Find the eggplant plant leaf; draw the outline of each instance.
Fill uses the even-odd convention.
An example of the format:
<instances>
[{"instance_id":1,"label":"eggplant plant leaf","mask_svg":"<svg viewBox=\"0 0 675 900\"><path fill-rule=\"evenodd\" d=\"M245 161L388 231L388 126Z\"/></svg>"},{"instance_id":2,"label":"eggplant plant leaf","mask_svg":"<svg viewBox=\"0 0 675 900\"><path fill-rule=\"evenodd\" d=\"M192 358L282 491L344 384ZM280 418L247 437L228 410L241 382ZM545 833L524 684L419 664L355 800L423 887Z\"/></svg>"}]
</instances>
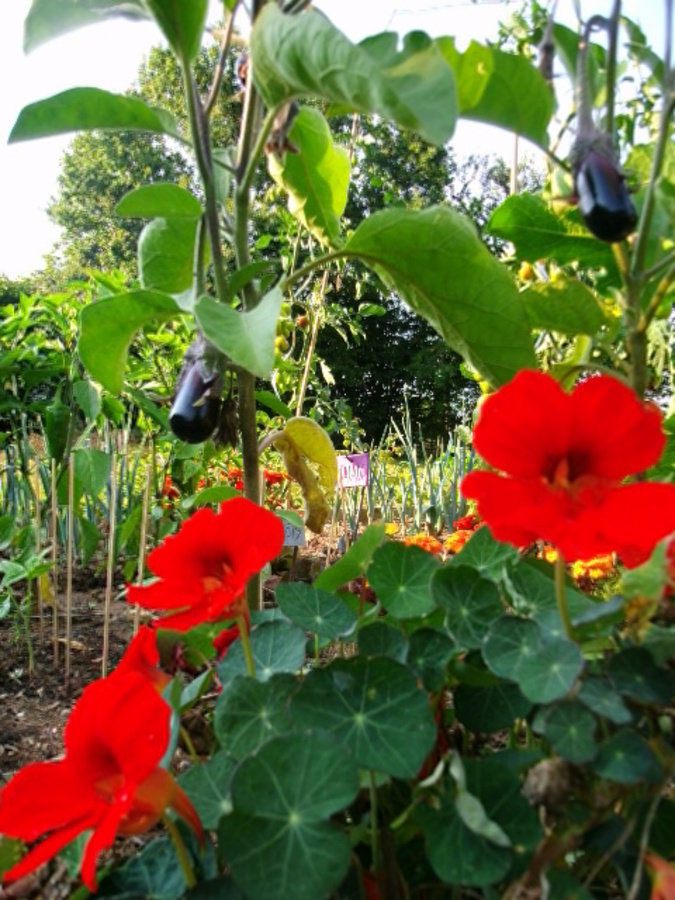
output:
<instances>
[{"instance_id":1,"label":"eggplant plant leaf","mask_svg":"<svg viewBox=\"0 0 675 900\"><path fill-rule=\"evenodd\" d=\"M174 294L181 294L189 289L193 282L194 251L197 229L197 219L181 218L156 218L144 227L138 242L138 256L140 280L143 288Z\"/></svg>"},{"instance_id":2,"label":"eggplant plant leaf","mask_svg":"<svg viewBox=\"0 0 675 900\"><path fill-rule=\"evenodd\" d=\"M208 9L208 0L145 0L145 5L149 9L170 45L179 57L189 61L197 57L201 44L201 38L205 23Z\"/></svg>"},{"instance_id":3,"label":"eggplant plant leaf","mask_svg":"<svg viewBox=\"0 0 675 900\"><path fill-rule=\"evenodd\" d=\"M357 257L377 272L386 286L400 295L414 311L427 320L453 349L460 353L494 386L508 382L519 369L536 367L530 328L521 299L507 270L490 253L479 239L472 224L460 214L446 207L432 207L422 211L394 209L379 212L369 217L357 228L344 247L345 255Z\"/></svg>"},{"instance_id":4,"label":"eggplant plant leaf","mask_svg":"<svg viewBox=\"0 0 675 900\"><path fill-rule=\"evenodd\" d=\"M33 0L27 15L24 26L24 52L28 53L55 37L88 25L97 23L114 16L122 16L135 19L144 19L149 16L142 0L77 0Z\"/></svg>"},{"instance_id":5,"label":"eggplant plant leaf","mask_svg":"<svg viewBox=\"0 0 675 900\"><path fill-rule=\"evenodd\" d=\"M13 143L76 131L103 130L137 130L178 136L178 127L172 115L165 110L151 107L136 98L112 93L98 88L88 87L75 87L26 106L21 110L7 141Z\"/></svg>"},{"instance_id":6,"label":"eggplant plant leaf","mask_svg":"<svg viewBox=\"0 0 675 900\"><path fill-rule=\"evenodd\" d=\"M554 107L553 94L540 72L523 56L507 53L495 48L483 46L473 40L464 53L459 52L452 37L439 38L437 43L444 57L453 70L457 86L459 115L511 130L544 147L548 146L547 129Z\"/></svg>"},{"instance_id":7,"label":"eggplant plant leaf","mask_svg":"<svg viewBox=\"0 0 675 900\"><path fill-rule=\"evenodd\" d=\"M347 151L333 143L329 127L322 114L316 109L304 107L299 112L288 135L289 142L298 152L286 152L281 160L274 152L268 156L268 168L273 180L288 194L288 208L292 215L322 243L335 244L340 234L340 218L346 205L349 182L349 161Z\"/></svg>"},{"instance_id":8,"label":"eggplant plant leaf","mask_svg":"<svg viewBox=\"0 0 675 900\"><path fill-rule=\"evenodd\" d=\"M237 365L262 378L268 378L274 364L274 344L276 323L281 309L282 295L280 289L275 287L263 297L259 304L253 310L241 312L227 306L206 295L200 297L195 306L195 315L207 339L218 349L225 354Z\"/></svg>"},{"instance_id":9,"label":"eggplant plant leaf","mask_svg":"<svg viewBox=\"0 0 675 900\"><path fill-rule=\"evenodd\" d=\"M160 217L169 218L173 217L199 219L202 213L202 208L200 203L191 192L173 183L162 183L158 182L135 188L124 195L115 207L115 212L118 216L132 218L151 218Z\"/></svg>"},{"instance_id":10,"label":"eggplant plant leaf","mask_svg":"<svg viewBox=\"0 0 675 900\"><path fill-rule=\"evenodd\" d=\"M163 293L139 290L127 293L110 296L84 307L81 313L78 352L80 359L92 378L113 394L122 392L128 350L134 335L139 329L153 322L163 322L175 318L181 311L174 299Z\"/></svg>"},{"instance_id":11,"label":"eggplant plant leaf","mask_svg":"<svg viewBox=\"0 0 675 900\"><path fill-rule=\"evenodd\" d=\"M391 33L379 35L355 46L321 13L311 10L295 16L282 13L276 4L267 4L256 19L250 41L254 80L268 107L274 108L293 98L316 97L324 99L344 109L379 115L418 133L428 141L441 146L452 136L456 118L456 94L453 74L435 43L423 32L413 32L404 38L403 49L397 50L398 35Z\"/></svg>"},{"instance_id":12,"label":"eggplant plant leaf","mask_svg":"<svg viewBox=\"0 0 675 900\"><path fill-rule=\"evenodd\" d=\"M562 280L553 282L535 284L521 295L528 319L533 327L553 331L570 336L580 334L595 335L606 321L604 313L593 292L581 282L572 280Z\"/></svg>"}]
</instances>

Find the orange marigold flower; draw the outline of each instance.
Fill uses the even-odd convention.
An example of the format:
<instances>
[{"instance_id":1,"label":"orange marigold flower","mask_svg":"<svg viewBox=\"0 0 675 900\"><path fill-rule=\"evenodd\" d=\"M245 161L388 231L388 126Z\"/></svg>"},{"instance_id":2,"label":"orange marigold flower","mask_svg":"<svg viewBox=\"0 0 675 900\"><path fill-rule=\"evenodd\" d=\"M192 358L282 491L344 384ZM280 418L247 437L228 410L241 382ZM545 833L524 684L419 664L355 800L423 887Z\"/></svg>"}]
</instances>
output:
<instances>
[{"instance_id":1,"label":"orange marigold flower","mask_svg":"<svg viewBox=\"0 0 675 900\"><path fill-rule=\"evenodd\" d=\"M419 534L404 538L403 543L407 546L417 546L434 555L440 553L443 548L442 543L437 539L424 533L417 533Z\"/></svg>"},{"instance_id":2,"label":"orange marigold flower","mask_svg":"<svg viewBox=\"0 0 675 900\"><path fill-rule=\"evenodd\" d=\"M474 534L473 530L467 529L461 529L456 531L447 538L443 545L443 549L447 552L455 554L459 553L473 535Z\"/></svg>"},{"instance_id":3,"label":"orange marigold flower","mask_svg":"<svg viewBox=\"0 0 675 900\"><path fill-rule=\"evenodd\" d=\"M277 485L282 483L288 477L285 472L281 472L264 469L264 478L267 484L273 485Z\"/></svg>"},{"instance_id":4,"label":"orange marigold flower","mask_svg":"<svg viewBox=\"0 0 675 900\"><path fill-rule=\"evenodd\" d=\"M500 472L474 471L463 477L462 495L477 502L477 509L496 539L522 547L541 539L553 544L567 560L587 559L615 551L630 569L648 559L656 543L675 529L675 484L644 482L622 484L625 477L642 471L657 462L665 446L661 413L655 405L641 402L632 390L613 377L597 376L577 385L568 395L551 375L525 370L483 402L474 432L475 450Z\"/></svg>"},{"instance_id":5,"label":"orange marigold flower","mask_svg":"<svg viewBox=\"0 0 675 900\"><path fill-rule=\"evenodd\" d=\"M553 564L558 560L559 554L556 548L546 543L537 553L537 557L544 560L549 563Z\"/></svg>"}]
</instances>

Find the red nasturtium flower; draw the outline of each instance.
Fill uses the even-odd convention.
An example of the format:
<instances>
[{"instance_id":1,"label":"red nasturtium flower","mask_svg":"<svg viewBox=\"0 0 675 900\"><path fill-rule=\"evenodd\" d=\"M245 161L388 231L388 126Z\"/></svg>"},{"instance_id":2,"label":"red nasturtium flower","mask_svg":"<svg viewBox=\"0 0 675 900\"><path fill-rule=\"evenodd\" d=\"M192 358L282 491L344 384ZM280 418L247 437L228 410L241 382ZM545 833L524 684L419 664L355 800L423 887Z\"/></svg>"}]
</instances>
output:
<instances>
[{"instance_id":1,"label":"red nasturtium flower","mask_svg":"<svg viewBox=\"0 0 675 900\"><path fill-rule=\"evenodd\" d=\"M167 807L171 807L188 822L202 841L203 831L198 815L187 796L167 771L158 765L169 743L171 710L153 686L138 672L115 672L110 677L97 680L86 688L72 710L65 728L65 757L57 761L31 763L20 770L0 792L0 834L30 842L45 838L3 876L6 883L23 877L50 859L82 832L93 831L85 846L81 869L82 879L90 890L96 890L96 862L101 851L112 845L116 835L132 835L144 832L156 824Z\"/></svg>"},{"instance_id":2,"label":"red nasturtium flower","mask_svg":"<svg viewBox=\"0 0 675 900\"><path fill-rule=\"evenodd\" d=\"M469 530L473 531L481 524L478 516L473 513L470 513L453 522L453 527L456 531Z\"/></svg>"},{"instance_id":3,"label":"red nasturtium flower","mask_svg":"<svg viewBox=\"0 0 675 900\"><path fill-rule=\"evenodd\" d=\"M128 646L122 658L114 671L115 676L121 673L135 672L144 676L160 693L173 678L159 668L160 659L157 644L157 633L151 626L143 625Z\"/></svg>"},{"instance_id":4,"label":"red nasturtium flower","mask_svg":"<svg viewBox=\"0 0 675 900\"><path fill-rule=\"evenodd\" d=\"M657 461L666 445L659 410L652 404L640 402L633 392L619 381L607 376L594 377L578 385L568 395L550 375L525 370L483 402L474 434L475 450L500 472L473 471L462 480L462 494L477 501L478 512L497 539L524 547L541 538L553 544L567 560L578 560L616 551L626 566L633 567L648 559L656 543L675 528L675 485L643 482L622 484L623 478L642 471Z\"/></svg>"},{"instance_id":5,"label":"red nasturtium flower","mask_svg":"<svg viewBox=\"0 0 675 900\"><path fill-rule=\"evenodd\" d=\"M213 646L216 651L217 656L219 660L223 659L232 643L239 637L240 633L238 625L235 625L225 629L215 637L213 639Z\"/></svg>"},{"instance_id":6,"label":"red nasturtium flower","mask_svg":"<svg viewBox=\"0 0 675 900\"><path fill-rule=\"evenodd\" d=\"M203 622L212 622L245 614L243 594L247 580L281 551L284 533L282 521L269 511L244 498L234 498L223 503L218 513L203 507L182 524L177 534L169 537L148 556L148 567L160 580L146 586L127 586L128 601L149 609L173 611L158 623L163 628L185 631Z\"/></svg>"}]
</instances>

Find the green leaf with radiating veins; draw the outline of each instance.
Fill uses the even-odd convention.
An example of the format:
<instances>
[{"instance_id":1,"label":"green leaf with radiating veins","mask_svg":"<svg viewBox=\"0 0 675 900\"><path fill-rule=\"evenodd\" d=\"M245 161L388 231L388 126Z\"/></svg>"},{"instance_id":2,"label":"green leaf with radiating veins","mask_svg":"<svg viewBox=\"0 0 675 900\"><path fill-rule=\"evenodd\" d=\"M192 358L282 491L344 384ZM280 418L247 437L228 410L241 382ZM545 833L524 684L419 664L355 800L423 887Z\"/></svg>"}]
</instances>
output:
<instances>
[{"instance_id":1,"label":"green leaf with radiating veins","mask_svg":"<svg viewBox=\"0 0 675 900\"><path fill-rule=\"evenodd\" d=\"M284 620L279 620L261 624L252 631L250 638L251 652L255 663L257 680L268 681L275 673L295 673L302 667L305 657L305 635L301 629ZM241 640L240 638L233 643L223 660L218 665L218 674L224 686L234 677L247 672L247 667Z\"/></svg>"},{"instance_id":2,"label":"green leaf with radiating veins","mask_svg":"<svg viewBox=\"0 0 675 900\"><path fill-rule=\"evenodd\" d=\"M502 616L490 624L482 646L482 654L486 664L495 675L515 681L524 662L537 654L541 646L542 640L540 630L534 622L512 616Z\"/></svg>"},{"instance_id":3,"label":"green leaf with radiating veins","mask_svg":"<svg viewBox=\"0 0 675 900\"><path fill-rule=\"evenodd\" d=\"M187 61L194 59L199 51L208 8L208 0L145 0L145 4L149 9L170 45L179 57Z\"/></svg>"},{"instance_id":4,"label":"green leaf with radiating veins","mask_svg":"<svg viewBox=\"0 0 675 900\"><path fill-rule=\"evenodd\" d=\"M396 542L390 542L385 544L376 550L367 573L368 581L385 609L393 616L399 619L404 619L423 616L434 610L435 604L431 590L431 578L440 567L437 559L419 547L408 547Z\"/></svg>"},{"instance_id":5,"label":"green leaf with radiating veins","mask_svg":"<svg viewBox=\"0 0 675 900\"><path fill-rule=\"evenodd\" d=\"M247 311L237 311L207 295L201 296L195 306L195 316L206 338L218 349L231 359L234 364L261 378L268 378L274 365L276 323L281 309L282 291L276 286L264 296L254 309Z\"/></svg>"},{"instance_id":6,"label":"green leaf with radiating veins","mask_svg":"<svg viewBox=\"0 0 675 900\"><path fill-rule=\"evenodd\" d=\"M320 728L329 732L335 746L351 754L359 767L372 769L403 778L413 777L419 770L434 741L435 729L426 694L418 688L415 676L407 667L387 657L354 657L347 660L338 660L326 668L312 670L293 699L291 706L291 716L300 727Z\"/></svg>"},{"instance_id":7,"label":"green leaf with radiating veins","mask_svg":"<svg viewBox=\"0 0 675 900\"><path fill-rule=\"evenodd\" d=\"M437 44L454 73L456 78L460 116L484 122L516 132L545 148L548 147L547 129L554 107L553 93L538 69L522 55L507 53L493 47L487 47L473 41L462 54L455 48L455 38L444 37L437 40Z\"/></svg>"},{"instance_id":8,"label":"green leaf with radiating veins","mask_svg":"<svg viewBox=\"0 0 675 900\"><path fill-rule=\"evenodd\" d=\"M183 218L199 219L202 214L202 206L195 196L189 191L173 183L163 183L157 182L132 189L124 195L115 207L115 212L119 217L152 218L159 217L170 218L174 217Z\"/></svg>"},{"instance_id":9,"label":"green leaf with radiating veins","mask_svg":"<svg viewBox=\"0 0 675 900\"><path fill-rule=\"evenodd\" d=\"M551 640L541 645L536 653L525 658L519 666L517 681L523 694L534 703L548 703L563 698L573 687L584 666L584 660L578 645L569 640L560 638Z\"/></svg>"},{"instance_id":10,"label":"green leaf with radiating veins","mask_svg":"<svg viewBox=\"0 0 675 900\"><path fill-rule=\"evenodd\" d=\"M117 130L122 131L137 130L178 136L178 127L171 114L161 109L151 107L136 98L112 93L98 88L76 87L28 105L21 110L8 139L8 143L12 143L76 131L103 130Z\"/></svg>"},{"instance_id":11,"label":"green leaf with radiating veins","mask_svg":"<svg viewBox=\"0 0 675 900\"><path fill-rule=\"evenodd\" d=\"M380 116L418 133L433 144L443 145L453 134L456 116L456 97L453 73L437 46L423 32L413 32L405 37L403 49L397 50L398 36L393 33L378 35L359 45L354 45L318 11L311 10L295 15L283 14L276 4L269 3L261 10L251 34L250 42L254 80L268 107L273 108L295 97L317 97L347 109Z\"/></svg>"},{"instance_id":12,"label":"green leaf with radiating veins","mask_svg":"<svg viewBox=\"0 0 675 900\"><path fill-rule=\"evenodd\" d=\"M506 268L493 257L478 237L472 222L448 207L432 207L421 211L394 209L378 212L363 221L343 247L344 255L356 257L375 270L387 287L399 294L413 310L427 320L452 348L461 354L493 385L507 383L520 369L536 367L530 328L520 297Z\"/></svg>"},{"instance_id":13,"label":"green leaf with radiating veins","mask_svg":"<svg viewBox=\"0 0 675 900\"><path fill-rule=\"evenodd\" d=\"M490 626L504 612L497 589L493 583L477 574L474 569L467 566L451 565L438 570L431 581L431 593L437 605L446 611L446 627L459 646L465 649L475 649L479 648Z\"/></svg>"},{"instance_id":14,"label":"green leaf with radiating veins","mask_svg":"<svg viewBox=\"0 0 675 900\"><path fill-rule=\"evenodd\" d=\"M216 829L222 816L231 810L230 793L230 782L238 760L225 750L221 750L205 761L192 766L177 780L195 806L203 825L207 829Z\"/></svg>"},{"instance_id":15,"label":"green leaf with radiating veins","mask_svg":"<svg viewBox=\"0 0 675 900\"><path fill-rule=\"evenodd\" d=\"M317 635L320 640L332 640L351 631L356 623L356 616L343 600L334 594L318 589L314 586L300 582L278 584L276 595L277 603L282 612L296 625Z\"/></svg>"},{"instance_id":16,"label":"green leaf with radiating veins","mask_svg":"<svg viewBox=\"0 0 675 900\"><path fill-rule=\"evenodd\" d=\"M295 150L283 153L281 158L275 153L268 154L268 169L273 179L288 195L288 208L292 215L322 243L334 244L340 236L340 218L346 205L349 182L349 158L346 149L334 144L328 124L319 110L303 106L296 117L288 134L288 140Z\"/></svg>"},{"instance_id":17,"label":"green leaf with radiating veins","mask_svg":"<svg viewBox=\"0 0 675 900\"><path fill-rule=\"evenodd\" d=\"M292 726L288 710L290 698L297 687L297 682L293 676L279 673L266 682L261 682L246 676L237 676L224 688L216 703L213 724L215 734L221 746L235 759L239 760L255 752L270 739L291 730Z\"/></svg>"},{"instance_id":18,"label":"green leaf with radiating veins","mask_svg":"<svg viewBox=\"0 0 675 900\"><path fill-rule=\"evenodd\" d=\"M544 734L558 755L571 762L579 764L589 762L596 755L596 746L595 735L597 724L596 719L588 709L577 700L562 701L551 709L545 717Z\"/></svg>"},{"instance_id":19,"label":"green leaf with radiating veins","mask_svg":"<svg viewBox=\"0 0 675 900\"><path fill-rule=\"evenodd\" d=\"M243 761L235 774L232 784L233 813L220 821L219 843L236 881L248 897L258 900L278 900L283 897L295 900L313 900L331 895L342 879L349 863L351 845L345 832L328 821L329 817L350 804L358 792L358 777L354 764L337 743L318 733L275 737L254 754Z\"/></svg>"},{"instance_id":20,"label":"green leaf with radiating veins","mask_svg":"<svg viewBox=\"0 0 675 900\"><path fill-rule=\"evenodd\" d=\"M623 784L634 784L644 779L649 782L656 783L662 779L664 774L660 764L652 749L642 736L636 732L628 729L624 729L617 732L600 745L593 767L595 772L603 778Z\"/></svg>"},{"instance_id":21,"label":"green leaf with radiating veins","mask_svg":"<svg viewBox=\"0 0 675 900\"><path fill-rule=\"evenodd\" d=\"M37 47L53 38L82 27L104 21L108 18L117 16L135 19L148 19L148 12L141 0L72 0L33 0L24 24L24 52L29 53Z\"/></svg>"},{"instance_id":22,"label":"green leaf with radiating veins","mask_svg":"<svg viewBox=\"0 0 675 900\"><path fill-rule=\"evenodd\" d=\"M151 323L164 322L175 318L182 313L174 299L163 293L139 290L103 298L83 308L80 318L80 332L78 344L78 355L91 377L113 394L122 392L128 350L136 331Z\"/></svg>"}]
</instances>

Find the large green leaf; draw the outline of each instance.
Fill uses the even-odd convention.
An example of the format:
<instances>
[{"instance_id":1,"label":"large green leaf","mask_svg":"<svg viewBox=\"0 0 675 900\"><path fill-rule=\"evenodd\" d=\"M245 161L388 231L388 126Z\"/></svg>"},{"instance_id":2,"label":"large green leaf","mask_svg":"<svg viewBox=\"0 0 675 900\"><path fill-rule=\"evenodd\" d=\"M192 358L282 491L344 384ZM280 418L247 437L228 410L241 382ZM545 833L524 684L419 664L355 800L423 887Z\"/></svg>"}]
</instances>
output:
<instances>
[{"instance_id":1,"label":"large green leaf","mask_svg":"<svg viewBox=\"0 0 675 900\"><path fill-rule=\"evenodd\" d=\"M195 316L206 338L218 349L230 358L234 364L261 378L268 378L274 365L274 346L276 323L281 309L282 292L276 287L265 295L254 309L245 312L237 311L206 295L201 296L195 306Z\"/></svg>"},{"instance_id":2,"label":"large green leaf","mask_svg":"<svg viewBox=\"0 0 675 900\"><path fill-rule=\"evenodd\" d=\"M158 182L132 189L124 195L115 207L116 214L122 217L153 218L158 217L170 218L175 217L183 217L197 219L202 215L202 208L200 203L191 192L173 183L162 183Z\"/></svg>"},{"instance_id":3,"label":"large green leaf","mask_svg":"<svg viewBox=\"0 0 675 900\"><path fill-rule=\"evenodd\" d=\"M177 55L188 61L193 60L199 51L208 8L208 0L145 0L145 4L151 12L171 46Z\"/></svg>"},{"instance_id":4,"label":"large green leaf","mask_svg":"<svg viewBox=\"0 0 675 900\"><path fill-rule=\"evenodd\" d=\"M579 334L594 335L606 321L603 311L593 292L579 281L567 280L536 284L521 294L527 317L533 327L572 336Z\"/></svg>"},{"instance_id":5,"label":"large green leaf","mask_svg":"<svg viewBox=\"0 0 675 900\"><path fill-rule=\"evenodd\" d=\"M74 451L74 495L76 507L83 493L92 498L98 497L105 489L109 482L111 470L111 457L102 450L85 448ZM59 480L57 488L59 503L65 506L68 502L68 472L64 471Z\"/></svg>"},{"instance_id":6,"label":"large green leaf","mask_svg":"<svg viewBox=\"0 0 675 900\"><path fill-rule=\"evenodd\" d=\"M499 618L504 610L496 587L491 581L476 574L474 570L467 566L451 565L439 570L434 576L431 583L432 594L436 604L445 610L448 631L460 647L467 649L475 649L479 648L492 622Z\"/></svg>"},{"instance_id":7,"label":"large green leaf","mask_svg":"<svg viewBox=\"0 0 675 900\"><path fill-rule=\"evenodd\" d=\"M276 673L296 673L301 667L305 658L305 636L302 630L282 619L262 624L253 630L250 637L251 650L256 668L256 675L259 681L267 681ZM221 681L225 684L237 675L247 673L247 668L241 640L239 638L229 649L227 654L217 667Z\"/></svg>"},{"instance_id":8,"label":"large green leaf","mask_svg":"<svg viewBox=\"0 0 675 900\"><path fill-rule=\"evenodd\" d=\"M214 754L210 759L193 766L180 776L179 782L193 803L205 828L216 829L222 816L231 810L230 793L230 781L238 761L226 751L222 750Z\"/></svg>"},{"instance_id":9,"label":"large green leaf","mask_svg":"<svg viewBox=\"0 0 675 900\"><path fill-rule=\"evenodd\" d=\"M83 308L80 319L80 333L78 345L78 354L89 374L109 391L116 394L122 391L128 350L134 335L139 329L153 322L162 322L175 318L181 311L173 299L165 294L148 291L134 291L104 298Z\"/></svg>"},{"instance_id":10,"label":"large green leaf","mask_svg":"<svg viewBox=\"0 0 675 900\"><path fill-rule=\"evenodd\" d=\"M186 218L156 218L144 227L139 238L138 247L139 274L142 287L149 290L155 290L173 294L179 294L191 287L193 280L194 254L197 226L197 220Z\"/></svg>"},{"instance_id":11,"label":"large green leaf","mask_svg":"<svg viewBox=\"0 0 675 900\"><path fill-rule=\"evenodd\" d=\"M111 93L102 89L87 87L76 87L28 105L21 110L8 139L11 143L75 131L90 130L137 130L168 134L174 136L178 134L177 126L172 116L164 110L151 107L136 98Z\"/></svg>"},{"instance_id":12,"label":"large green leaf","mask_svg":"<svg viewBox=\"0 0 675 900\"><path fill-rule=\"evenodd\" d=\"M419 133L427 140L441 146L452 136L456 117L456 99L453 73L435 44L426 34L415 32L405 36L403 50L397 50L398 35L391 33L379 35L358 46L354 45L320 13L312 10L299 15L284 15L275 4L268 3L257 18L250 40L254 79L267 105L273 108L294 97L318 97L352 110L378 115Z\"/></svg>"},{"instance_id":13,"label":"large green leaf","mask_svg":"<svg viewBox=\"0 0 675 900\"><path fill-rule=\"evenodd\" d=\"M424 616L434 609L435 605L431 590L431 579L439 567L438 561L431 555L419 547L408 547L396 542L390 542L377 549L368 570L368 581L385 609L396 618L404 619Z\"/></svg>"},{"instance_id":14,"label":"large green leaf","mask_svg":"<svg viewBox=\"0 0 675 900\"><path fill-rule=\"evenodd\" d=\"M235 760L239 760L255 752L270 739L291 730L292 725L288 712L289 700L298 683L291 675L274 675L268 682L260 682L245 676L236 676L223 691L217 701L214 716L214 731L219 742Z\"/></svg>"},{"instance_id":15,"label":"large green leaf","mask_svg":"<svg viewBox=\"0 0 675 900\"><path fill-rule=\"evenodd\" d=\"M288 208L301 224L322 243L335 244L340 234L340 218L346 205L349 180L349 158L345 149L333 143L329 126L320 111L309 107L303 107L295 119L288 136L289 141L298 152L285 152L281 158L275 153L268 154L268 169L273 179L288 195Z\"/></svg>"},{"instance_id":16,"label":"large green leaf","mask_svg":"<svg viewBox=\"0 0 675 900\"><path fill-rule=\"evenodd\" d=\"M649 744L637 732L623 728L600 745L593 767L596 773L609 780L624 784L634 784L644 779L655 784L663 778L662 768Z\"/></svg>"},{"instance_id":17,"label":"large green leaf","mask_svg":"<svg viewBox=\"0 0 675 900\"><path fill-rule=\"evenodd\" d=\"M525 661L536 656L541 646L541 632L533 621L512 616L502 616L491 623L483 643L482 654L486 664L495 675L517 681L519 670Z\"/></svg>"},{"instance_id":18,"label":"large green leaf","mask_svg":"<svg viewBox=\"0 0 675 900\"><path fill-rule=\"evenodd\" d=\"M554 107L553 93L537 68L523 56L504 52L496 48L484 46L473 41L462 54L456 49L454 37L443 37L436 42L454 72L457 85L459 112L461 116L499 126L518 133L543 147L548 147L547 129Z\"/></svg>"},{"instance_id":19,"label":"large green leaf","mask_svg":"<svg viewBox=\"0 0 675 900\"><path fill-rule=\"evenodd\" d=\"M348 660L338 660L328 667L311 671L292 702L291 715L301 727L325 729L330 732L334 746L351 754L359 767L378 770L400 778L414 777L434 742L435 728L425 693L418 688L415 676L408 668L386 657L363 658L355 657Z\"/></svg>"},{"instance_id":20,"label":"large green leaf","mask_svg":"<svg viewBox=\"0 0 675 900\"><path fill-rule=\"evenodd\" d=\"M581 224L577 224L568 216L558 216L542 198L529 193L522 193L508 197L491 215L487 228L491 234L511 242L515 245L518 258L532 262L542 258L556 261L561 264L576 262L588 267L604 267L613 278L618 278L615 260L610 245L591 236Z\"/></svg>"},{"instance_id":21,"label":"large green leaf","mask_svg":"<svg viewBox=\"0 0 675 900\"><path fill-rule=\"evenodd\" d=\"M386 285L401 296L414 310L431 324L451 347L461 354L492 384L499 385L511 380L518 370L536 366L529 326L520 297L506 268L493 257L478 237L472 222L448 207L433 207L422 211L393 209L374 214L361 223L344 247L345 255L357 257L376 271Z\"/></svg>"},{"instance_id":22,"label":"large green leaf","mask_svg":"<svg viewBox=\"0 0 675 900\"><path fill-rule=\"evenodd\" d=\"M518 561L518 552L513 546L495 540L487 527L480 527L471 537L467 543L457 555L452 558L451 566L467 566L477 570L484 577L496 583L502 581L509 569Z\"/></svg>"},{"instance_id":23,"label":"large green leaf","mask_svg":"<svg viewBox=\"0 0 675 900\"><path fill-rule=\"evenodd\" d=\"M597 723L591 712L577 700L567 700L553 707L546 716L544 731L545 735L558 755L571 762L579 764L589 762L596 754L595 734Z\"/></svg>"},{"instance_id":24,"label":"large green leaf","mask_svg":"<svg viewBox=\"0 0 675 900\"><path fill-rule=\"evenodd\" d=\"M405 662L423 682L426 689L430 691L438 691L445 682L445 668L457 649L452 640L445 634L432 628L423 627L413 632L410 638Z\"/></svg>"},{"instance_id":25,"label":"large green leaf","mask_svg":"<svg viewBox=\"0 0 675 900\"><path fill-rule=\"evenodd\" d=\"M277 900L282 897L310 900L330 895L340 882L349 863L350 845L344 832L327 821L330 816L351 803L358 790L358 777L353 763L338 744L315 733L284 736L273 739L252 756L243 761L233 778L232 789L234 812L222 820L219 831L220 843L235 879L249 897L259 900Z\"/></svg>"},{"instance_id":26,"label":"large green leaf","mask_svg":"<svg viewBox=\"0 0 675 900\"><path fill-rule=\"evenodd\" d=\"M530 712L532 705L523 695L516 684L503 683L495 686L477 687L461 684L454 690L454 705L459 722L473 732L493 732L510 728L516 719L523 718Z\"/></svg>"},{"instance_id":27,"label":"large green leaf","mask_svg":"<svg viewBox=\"0 0 675 900\"><path fill-rule=\"evenodd\" d=\"M25 21L24 30L24 52L28 53L45 42L60 35L87 25L94 24L114 16L123 16L131 18L147 18L147 11L142 0L76 0L33 0Z\"/></svg>"},{"instance_id":28,"label":"large green leaf","mask_svg":"<svg viewBox=\"0 0 675 900\"><path fill-rule=\"evenodd\" d=\"M611 658L608 668L608 673L611 680L620 693L629 698L640 703L651 704L667 704L671 702L675 691L675 676L672 671L657 666L650 652L642 647L626 647Z\"/></svg>"},{"instance_id":29,"label":"large green leaf","mask_svg":"<svg viewBox=\"0 0 675 900\"><path fill-rule=\"evenodd\" d=\"M584 661L579 647L572 641L560 638L543 643L535 654L525 658L519 668L517 680L523 694L534 703L548 703L565 697L573 687L583 668Z\"/></svg>"},{"instance_id":30,"label":"large green leaf","mask_svg":"<svg viewBox=\"0 0 675 900\"><path fill-rule=\"evenodd\" d=\"M146 900L178 900L183 897L187 887L186 881L173 845L169 837L163 837L150 842L138 853L134 855L122 866L116 869L102 881L101 888L97 896L126 899L142 897Z\"/></svg>"},{"instance_id":31,"label":"large green leaf","mask_svg":"<svg viewBox=\"0 0 675 900\"><path fill-rule=\"evenodd\" d=\"M377 621L359 629L357 642L358 654L362 657L371 657L384 656L405 663L408 651L408 642L404 633L397 628L383 621Z\"/></svg>"},{"instance_id":32,"label":"large green leaf","mask_svg":"<svg viewBox=\"0 0 675 900\"><path fill-rule=\"evenodd\" d=\"M296 625L317 635L320 640L332 640L351 631L356 622L356 617L350 608L338 596L301 582L279 584L276 594L277 603L282 612Z\"/></svg>"}]
</instances>

